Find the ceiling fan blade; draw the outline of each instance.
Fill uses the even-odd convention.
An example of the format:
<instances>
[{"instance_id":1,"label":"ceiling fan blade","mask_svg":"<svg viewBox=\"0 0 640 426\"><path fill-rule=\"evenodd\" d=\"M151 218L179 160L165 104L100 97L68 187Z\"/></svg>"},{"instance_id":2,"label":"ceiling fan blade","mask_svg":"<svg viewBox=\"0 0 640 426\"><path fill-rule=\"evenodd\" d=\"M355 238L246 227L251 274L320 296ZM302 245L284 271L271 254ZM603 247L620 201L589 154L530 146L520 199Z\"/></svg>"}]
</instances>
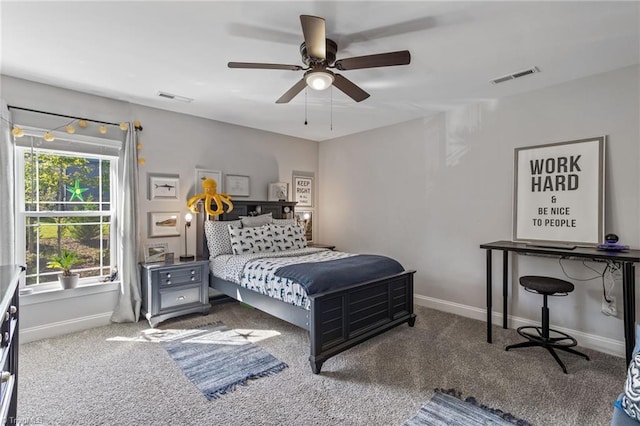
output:
<instances>
[{"instance_id":1,"label":"ceiling fan blade","mask_svg":"<svg viewBox=\"0 0 640 426\"><path fill-rule=\"evenodd\" d=\"M296 65L277 64L261 63L232 62L228 62L228 67L231 68L256 69L264 69L287 70L297 71L303 69L303 67Z\"/></svg>"},{"instance_id":2,"label":"ceiling fan blade","mask_svg":"<svg viewBox=\"0 0 640 426\"><path fill-rule=\"evenodd\" d=\"M323 18L307 15L301 15L300 18L307 51L310 57L322 60L326 59L326 46L325 25L325 21Z\"/></svg>"},{"instance_id":3,"label":"ceiling fan blade","mask_svg":"<svg viewBox=\"0 0 640 426\"><path fill-rule=\"evenodd\" d=\"M287 103L290 101L300 92L306 87L306 82L304 78L299 81L284 94L275 102L278 103Z\"/></svg>"},{"instance_id":4,"label":"ceiling fan blade","mask_svg":"<svg viewBox=\"0 0 640 426\"><path fill-rule=\"evenodd\" d=\"M401 65L406 65L410 63L411 58L410 53L408 50L393 52L356 57L341 59L336 61L334 67L340 70L348 70L381 67Z\"/></svg>"},{"instance_id":5,"label":"ceiling fan blade","mask_svg":"<svg viewBox=\"0 0 640 426\"><path fill-rule=\"evenodd\" d=\"M335 78L333 84L337 88L343 92L357 102L360 102L368 98L370 95L351 81L339 74L334 74Z\"/></svg>"}]
</instances>

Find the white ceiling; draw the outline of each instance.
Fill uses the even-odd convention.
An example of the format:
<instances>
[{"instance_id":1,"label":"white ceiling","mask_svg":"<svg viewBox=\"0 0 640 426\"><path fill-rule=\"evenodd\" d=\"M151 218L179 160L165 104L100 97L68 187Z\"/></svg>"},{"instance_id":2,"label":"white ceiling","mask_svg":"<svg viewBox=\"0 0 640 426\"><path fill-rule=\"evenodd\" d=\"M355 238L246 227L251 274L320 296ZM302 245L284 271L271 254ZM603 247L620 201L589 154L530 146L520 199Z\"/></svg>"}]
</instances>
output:
<instances>
[{"instance_id":1,"label":"white ceiling","mask_svg":"<svg viewBox=\"0 0 640 426\"><path fill-rule=\"evenodd\" d=\"M450 2L308 1L286 2L276 1L122 2L108 1L38 2L1 0L1 73L11 76L154 107L313 140L324 140L422 117L472 102L487 101L639 63L639 2ZM227 61L302 64L298 48L303 39L299 17L302 13L326 18L326 35L338 43L337 59L407 49L412 53L411 65L340 72L372 96L358 104L338 90L307 93L308 125L305 125L305 91L288 104L274 104L277 99L302 77L303 71L227 69ZM488 80L537 65L542 72L498 85L490 84ZM157 97L159 91L195 99L190 104Z\"/></svg>"}]
</instances>

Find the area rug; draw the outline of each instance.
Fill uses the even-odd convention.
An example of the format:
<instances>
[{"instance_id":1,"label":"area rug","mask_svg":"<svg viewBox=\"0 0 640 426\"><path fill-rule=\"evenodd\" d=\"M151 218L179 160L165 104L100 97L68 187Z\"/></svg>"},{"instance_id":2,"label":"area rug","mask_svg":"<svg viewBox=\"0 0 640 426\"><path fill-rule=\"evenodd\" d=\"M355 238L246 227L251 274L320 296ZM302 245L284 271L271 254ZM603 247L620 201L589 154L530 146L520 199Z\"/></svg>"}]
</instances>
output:
<instances>
[{"instance_id":1,"label":"area rug","mask_svg":"<svg viewBox=\"0 0 640 426\"><path fill-rule=\"evenodd\" d=\"M525 426L532 426L529 422L525 420L519 419L509 413L480 404L472 397L468 397L463 400L461 393L453 389L435 389L435 393L431 399L423 406L413 418L404 423L404 426L417 426L421 425L438 426L446 426L450 425L463 426L492 425L499 425L510 426L514 425Z\"/></svg>"},{"instance_id":2,"label":"area rug","mask_svg":"<svg viewBox=\"0 0 640 426\"><path fill-rule=\"evenodd\" d=\"M267 376L280 372L288 366L249 340L251 333L242 333L230 329L220 322L199 328L197 333L188 333L184 336L161 342L163 347L193 384L210 400L215 399L233 390L239 385L246 385L249 380Z\"/></svg>"}]
</instances>

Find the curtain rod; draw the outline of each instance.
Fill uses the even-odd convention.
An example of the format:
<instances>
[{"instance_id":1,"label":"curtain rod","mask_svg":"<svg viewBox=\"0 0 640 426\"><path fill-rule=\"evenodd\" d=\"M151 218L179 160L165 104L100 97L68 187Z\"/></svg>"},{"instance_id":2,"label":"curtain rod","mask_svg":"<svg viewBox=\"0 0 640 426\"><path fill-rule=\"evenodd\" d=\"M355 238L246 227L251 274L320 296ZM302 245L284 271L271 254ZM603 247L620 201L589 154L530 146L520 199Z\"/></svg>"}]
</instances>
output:
<instances>
[{"instance_id":1,"label":"curtain rod","mask_svg":"<svg viewBox=\"0 0 640 426\"><path fill-rule=\"evenodd\" d=\"M20 110L30 112L38 113L48 115L56 116L73 119L82 120L88 121L96 123L117 126L121 125L118 123L114 123L102 121L79 117L55 113L37 110L26 108L9 105L6 108L11 109Z\"/></svg>"}]
</instances>

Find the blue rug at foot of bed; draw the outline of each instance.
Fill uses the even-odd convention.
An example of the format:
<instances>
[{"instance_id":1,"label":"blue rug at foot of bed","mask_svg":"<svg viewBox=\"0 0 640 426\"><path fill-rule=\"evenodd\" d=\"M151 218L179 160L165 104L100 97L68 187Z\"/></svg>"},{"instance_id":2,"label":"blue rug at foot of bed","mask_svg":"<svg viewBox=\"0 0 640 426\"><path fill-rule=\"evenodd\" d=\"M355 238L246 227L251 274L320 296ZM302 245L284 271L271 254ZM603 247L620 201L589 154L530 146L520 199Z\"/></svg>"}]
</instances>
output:
<instances>
[{"instance_id":1,"label":"blue rug at foot of bed","mask_svg":"<svg viewBox=\"0 0 640 426\"><path fill-rule=\"evenodd\" d=\"M246 385L249 380L272 375L281 371L288 366L249 340L251 333L239 333L218 322L207 326L192 330L183 337L172 340L162 342L163 347L185 374L193 383L209 400L218 398L240 385Z\"/></svg>"}]
</instances>

